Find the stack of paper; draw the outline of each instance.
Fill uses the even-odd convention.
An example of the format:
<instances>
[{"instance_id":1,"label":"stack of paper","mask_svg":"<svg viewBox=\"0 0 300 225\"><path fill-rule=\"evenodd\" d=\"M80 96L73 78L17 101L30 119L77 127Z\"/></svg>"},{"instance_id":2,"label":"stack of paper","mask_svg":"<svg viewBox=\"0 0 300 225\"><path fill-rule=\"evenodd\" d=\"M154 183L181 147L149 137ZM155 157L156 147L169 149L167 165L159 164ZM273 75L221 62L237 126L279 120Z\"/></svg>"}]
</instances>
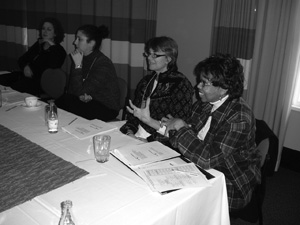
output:
<instances>
[{"instance_id":1,"label":"stack of paper","mask_svg":"<svg viewBox=\"0 0 300 225\"><path fill-rule=\"evenodd\" d=\"M81 122L77 120L70 124L66 126L62 127L62 130L72 135L81 140L84 139L89 138L95 136L93 135L102 134L116 129L118 128L114 125L110 124L100 120L95 119L95 120Z\"/></svg>"},{"instance_id":2,"label":"stack of paper","mask_svg":"<svg viewBox=\"0 0 300 225\"><path fill-rule=\"evenodd\" d=\"M157 141L153 142L151 142L138 145L134 145L126 146L116 149L112 151L112 154L120 160L131 168L135 168L139 166L156 162L176 157L180 156L180 154L172 149L168 147Z\"/></svg>"},{"instance_id":3,"label":"stack of paper","mask_svg":"<svg viewBox=\"0 0 300 225\"><path fill-rule=\"evenodd\" d=\"M204 174L196 167L194 163L188 163L178 164L172 160L167 160L165 161L145 166L146 167L141 167L135 171L148 185L152 191L156 191L162 194L168 193L168 192L184 188L193 188L210 186L211 185L208 181Z\"/></svg>"},{"instance_id":4,"label":"stack of paper","mask_svg":"<svg viewBox=\"0 0 300 225\"><path fill-rule=\"evenodd\" d=\"M142 144L126 146L114 150L110 153L113 155L129 167L141 177L148 185L152 191L156 191L163 194L173 190L176 190L184 188L200 187L209 186L210 184L204 174L196 167L194 163L188 163L179 158L180 154L172 149L159 142L151 142Z\"/></svg>"}]
</instances>

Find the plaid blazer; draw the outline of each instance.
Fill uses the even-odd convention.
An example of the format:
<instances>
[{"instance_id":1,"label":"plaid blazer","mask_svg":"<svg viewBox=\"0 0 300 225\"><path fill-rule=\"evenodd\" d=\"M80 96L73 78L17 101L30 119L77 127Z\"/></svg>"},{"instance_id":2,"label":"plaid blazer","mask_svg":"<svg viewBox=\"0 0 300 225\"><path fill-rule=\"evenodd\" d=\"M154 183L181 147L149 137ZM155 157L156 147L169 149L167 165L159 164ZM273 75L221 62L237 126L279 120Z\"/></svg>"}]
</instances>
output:
<instances>
[{"instance_id":1,"label":"plaid blazer","mask_svg":"<svg viewBox=\"0 0 300 225\"><path fill-rule=\"evenodd\" d=\"M230 210L242 208L250 201L253 189L260 180L260 156L256 148L255 139L255 118L251 110L245 101L241 98L238 99L227 100L211 114L212 118L210 127L203 141L197 138L197 134L205 124L210 110L207 110L210 104L199 101L194 104L191 117L186 121L191 127L184 127L175 132L170 132L170 142L173 147L177 149L186 157L196 164L205 169L215 168L225 174L228 196L229 206Z\"/></svg>"}]
</instances>

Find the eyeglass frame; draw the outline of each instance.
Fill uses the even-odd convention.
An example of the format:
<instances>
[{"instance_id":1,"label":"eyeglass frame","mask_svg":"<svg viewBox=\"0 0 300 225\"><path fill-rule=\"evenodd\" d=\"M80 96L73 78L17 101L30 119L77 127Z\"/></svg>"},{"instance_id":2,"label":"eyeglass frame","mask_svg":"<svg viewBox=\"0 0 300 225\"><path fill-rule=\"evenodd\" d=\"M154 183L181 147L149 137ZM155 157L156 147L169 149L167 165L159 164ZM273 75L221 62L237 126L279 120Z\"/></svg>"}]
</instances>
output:
<instances>
[{"instance_id":1,"label":"eyeglass frame","mask_svg":"<svg viewBox=\"0 0 300 225\"><path fill-rule=\"evenodd\" d=\"M162 55L154 53L149 54L145 52L143 53L143 57L147 58L151 56L151 58L155 59L163 56L168 56L166 54Z\"/></svg>"},{"instance_id":2,"label":"eyeglass frame","mask_svg":"<svg viewBox=\"0 0 300 225\"><path fill-rule=\"evenodd\" d=\"M201 84L202 89L203 87L214 86L213 84L214 83L208 80L209 81L205 81L201 80L198 84L197 86Z\"/></svg>"}]
</instances>

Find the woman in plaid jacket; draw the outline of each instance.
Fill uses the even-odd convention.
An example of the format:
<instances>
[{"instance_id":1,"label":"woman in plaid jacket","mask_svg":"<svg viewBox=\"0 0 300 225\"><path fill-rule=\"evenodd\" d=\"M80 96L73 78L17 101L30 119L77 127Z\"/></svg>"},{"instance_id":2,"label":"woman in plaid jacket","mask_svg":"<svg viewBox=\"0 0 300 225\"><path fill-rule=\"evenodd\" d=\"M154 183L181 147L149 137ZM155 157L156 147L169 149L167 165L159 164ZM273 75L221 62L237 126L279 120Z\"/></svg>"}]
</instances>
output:
<instances>
[{"instance_id":1,"label":"woman in plaid jacket","mask_svg":"<svg viewBox=\"0 0 300 225\"><path fill-rule=\"evenodd\" d=\"M228 55L216 55L208 58L197 65L194 71L197 78L197 86L201 100L197 101L193 107L191 117L186 120L177 118L167 117L163 118L163 122L167 127L166 132L169 134L171 146L179 150L184 156L199 166L204 169L214 168L224 173L226 181L229 206L231 212L242 208L250 201L254 188L260 181L260 156L256 147L255 140L255 118L249 106L242 98L244 79L243 68L238 60Z\"/></svg>"}]
</instances>

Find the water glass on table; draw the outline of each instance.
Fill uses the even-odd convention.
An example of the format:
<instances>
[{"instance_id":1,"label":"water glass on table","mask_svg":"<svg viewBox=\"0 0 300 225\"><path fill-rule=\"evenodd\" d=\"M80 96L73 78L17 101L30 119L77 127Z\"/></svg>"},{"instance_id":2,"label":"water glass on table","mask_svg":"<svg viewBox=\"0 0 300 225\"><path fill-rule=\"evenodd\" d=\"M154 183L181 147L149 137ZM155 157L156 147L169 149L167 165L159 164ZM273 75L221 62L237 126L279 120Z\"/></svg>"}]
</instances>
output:
<instances>
[{"instance_id":1,"label":"water glass on table","mask_svg":"<svg viewBox=\"0 0 300 225\"><path fill-rule=\"evenodd\" d=\"M46 106L45 104L44 113L45 125L48 125L48 115L50 110L50 106L48 103ZM54 111L57 115L57 107L56 108L55 106Z\"/></svg>"},{"instance_id":2,"label":"water glass on table","mask_svg":"<svg viewBox=\"0 0 300 225\"><path fill-rule=\"evenodd\" d=\"M103 163L109 160L110 151L110 147L111 137L108 135L95 135L93 138L93 142L94 154L97 161L98 162Z\"/></svg>"}]
</instances>

